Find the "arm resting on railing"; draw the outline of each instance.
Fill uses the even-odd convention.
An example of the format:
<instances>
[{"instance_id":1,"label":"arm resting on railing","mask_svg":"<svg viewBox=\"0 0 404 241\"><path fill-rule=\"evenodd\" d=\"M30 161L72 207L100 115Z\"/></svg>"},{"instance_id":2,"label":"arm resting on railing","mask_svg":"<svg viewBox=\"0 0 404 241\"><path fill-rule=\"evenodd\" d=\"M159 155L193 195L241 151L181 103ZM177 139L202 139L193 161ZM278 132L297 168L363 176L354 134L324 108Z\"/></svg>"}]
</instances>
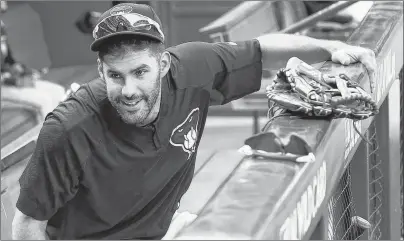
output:
<instances>
[{"instance_id":1,"label":"arm resting on railing","mask_svg":"<svg viewBox=\"0 0 404 241\"><path fill-rule=\"evenodd\" d=\"M372 84L374 80L374 74L376 67L376 61L374 52L370 49L349 45L340 41L322 40L300 35L270 33L257 38L261 47L262 53L263 69L276 70L284 67L289 59L293 57L296 57L309 64L317 63L329 60L331 60L336 63L347 65L359 62L365 65Z\"/></svg>"},{"instance_id":2,"label":"arm resting on railing","mask_svg":"<svg viewBox=\"0 0 404 241\"><path fill-rule=\"evenodd\" d=\"M271 33L259 37L256 39L260 42L262 53L263 66L272 70L277 70L284 67L289 59L293 57L296 57L310 64L330 60L332 53L341 48L347 47L345 43L338 41L332 41L315 39L310 37L300 35L282 34Z\"/></svg>"}]
</instances>

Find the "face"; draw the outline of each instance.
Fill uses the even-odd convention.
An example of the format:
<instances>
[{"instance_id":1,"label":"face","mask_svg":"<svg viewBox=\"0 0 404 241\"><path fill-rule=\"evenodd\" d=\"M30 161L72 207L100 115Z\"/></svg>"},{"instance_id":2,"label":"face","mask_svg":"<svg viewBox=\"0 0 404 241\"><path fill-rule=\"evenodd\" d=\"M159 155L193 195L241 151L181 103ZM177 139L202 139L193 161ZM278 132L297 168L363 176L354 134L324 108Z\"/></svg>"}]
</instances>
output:
<instances>
[{"instance_id":1,"label":"face","mask_svg":"<svg viewBox=\"0 0 404 241\"><path fill-rule=\"evenodd\" d=\"M153 121L157 116L160 106L161 76L162 78L161 64L161 60L151 54L149 50L143 50L141 51L132 51L121 56L106 55L99 64L102 75L106 82L108 98L119 114L124 122L141 126L145 125Z\"/></svg>"}]
</instances>

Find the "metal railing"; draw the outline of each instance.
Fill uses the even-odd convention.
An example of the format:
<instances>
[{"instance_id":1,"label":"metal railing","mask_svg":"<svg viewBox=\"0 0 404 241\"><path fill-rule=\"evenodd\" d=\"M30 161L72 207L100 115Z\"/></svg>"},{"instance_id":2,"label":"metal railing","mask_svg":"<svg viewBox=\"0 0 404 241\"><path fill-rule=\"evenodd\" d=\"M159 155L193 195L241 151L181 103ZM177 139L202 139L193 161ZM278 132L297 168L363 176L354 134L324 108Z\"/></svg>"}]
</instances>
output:
<instances>
[{"instance_id":1,"label":"metal railing","mask_svg":"<svg viewBox=\"0 0 404 241\"><path fill-rule=\"evenodd\" d=\"M400 239L402 228L402 200L400 202L402 171L400 173L400 145L394 142L400 140L394 113L400 113L397 103L391 102L389 93L398 89L391 87L398 78L398 73L403 65L403 2L375 2L363 21L346 42L373 49L377 57L377 90L373 95L380 108L380 112L376 117L357 122L356 127L367 138L363 141L356 132L351 120L344 119L332 120L317 120L297 119L290 117L278 117L263 132L262 141L265 145L265 134L275 130L282 130L282 138L287 138L292 133L302 137L314 152L316 159L315 163L292 163L279 160L249 156L244 157L238 166L222 184L200 212L197 220L180 232L178 239L315 239L319 240L332 239ZM361 64L344 67L327 61L321 68L322 72L333 74L344 72L366 90L370 92L368 77L364 68Z\"/></svg>"},{"instance_id":2,"label":"metal railing","mask_svg":"<svg viewBox=\"0 0 404 241\"><path fill-rule=\"evenodd\" d=\"M400 109L400 190L401 198L400 203L401 209L401 237L403 240L404 236L404 204L403 206L404 198L404 184L403 168L404 162L404 104L403 106L404 100L404 93L403 72L403 68L401 68L399 76L400 90L400 104L401 102Z\"/></svg>"}]
</instances>

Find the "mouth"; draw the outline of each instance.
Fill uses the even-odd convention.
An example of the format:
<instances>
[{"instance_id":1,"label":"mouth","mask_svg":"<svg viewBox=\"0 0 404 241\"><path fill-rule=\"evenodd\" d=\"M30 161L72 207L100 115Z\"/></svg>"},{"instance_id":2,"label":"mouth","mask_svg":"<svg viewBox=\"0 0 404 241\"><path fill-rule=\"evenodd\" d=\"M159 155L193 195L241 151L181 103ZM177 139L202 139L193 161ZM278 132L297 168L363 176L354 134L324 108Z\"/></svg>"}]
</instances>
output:
<instances>
[{"instance_id":1,"label":"mouth","mask_svg":"<svg viewBox=\"0 0 404 241\"><path fill-rule=\"evenodd\" d=\"M126 107L128 109L135 109L138 104L141 100L140 98L140 100L132 101L121 101L122 105Z\"/></svg>"}]
</instances>

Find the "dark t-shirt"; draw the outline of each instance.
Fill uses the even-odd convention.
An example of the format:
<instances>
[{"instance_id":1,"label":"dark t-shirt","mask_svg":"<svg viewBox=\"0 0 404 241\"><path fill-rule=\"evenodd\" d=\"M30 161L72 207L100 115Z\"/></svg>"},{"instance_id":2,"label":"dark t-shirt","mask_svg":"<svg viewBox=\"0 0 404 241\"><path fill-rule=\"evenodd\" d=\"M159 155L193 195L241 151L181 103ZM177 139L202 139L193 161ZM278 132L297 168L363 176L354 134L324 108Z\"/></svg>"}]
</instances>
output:
<instances>
[{"instance_id":1,"label":"dark t-shirt","mask_svg":"<svg viewBox=\"0 0 404 241\"><path fill-rule=\"evenodd\" d=\"M209 43L191 42L167 49L173 58L170 70L162 82L162 100L158 119L152 125L142 128L126 124L121 120L107 98L104 80L97 79L85 84L70 98L62 103L47 116L39 136L36 149L20 179L21 192L16 206L21 212L38 220L48 220L47 231L52 239L161 239L165 234L182 196L187 190L193 177L196 153L204 127L209 105L223 104L259 90L262 72L261 53L258 41L253 40L236 43Z\"/></svg>"}]
</instances>

